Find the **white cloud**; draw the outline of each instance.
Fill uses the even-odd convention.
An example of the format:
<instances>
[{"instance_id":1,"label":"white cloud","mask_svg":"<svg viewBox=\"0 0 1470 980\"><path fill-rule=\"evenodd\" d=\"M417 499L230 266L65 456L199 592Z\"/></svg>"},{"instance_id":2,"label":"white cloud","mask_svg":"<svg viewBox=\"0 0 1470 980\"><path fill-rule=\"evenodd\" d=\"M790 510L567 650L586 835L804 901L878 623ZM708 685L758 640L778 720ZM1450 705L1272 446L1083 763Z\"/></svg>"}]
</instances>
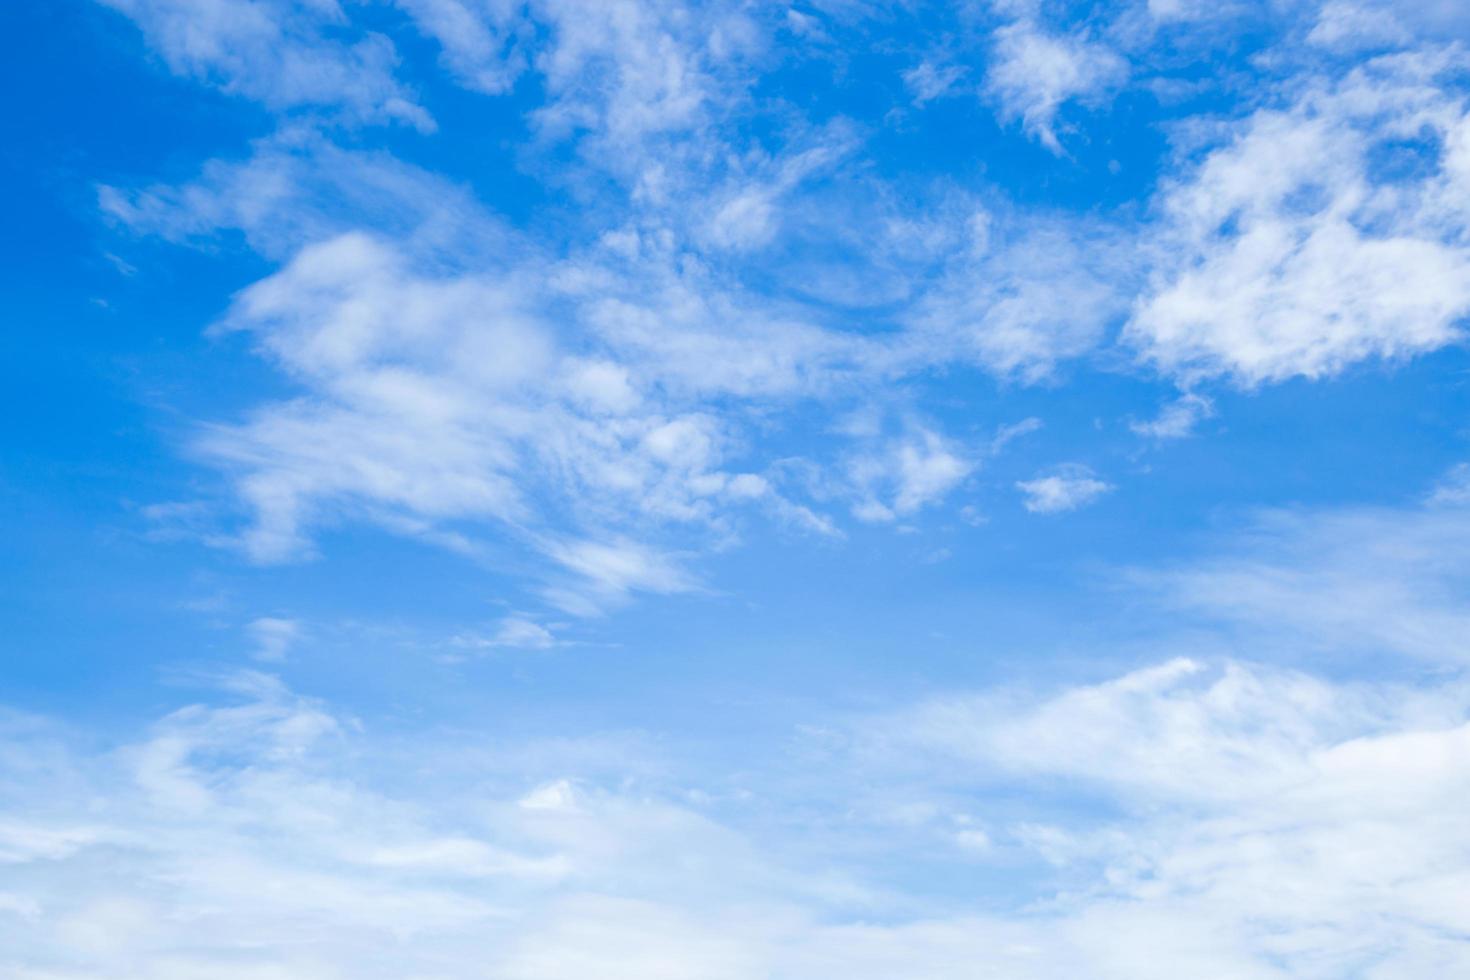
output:
<instances>
[{"instance_id":1,"label":"white cloud","mask_svg":"<svg viewBox=\"0 0 1470 980\"><path fill-rule=\"evenodd\" d=\"M986 75L985 87L988 94L999 103L1003 118L1020 118L1026 131L1056 154L1064 152L1055 130L1055 119L1062 105L1069 101L1094 99L1121 85L1129 73L1127 62L1113 50L1079 35L1050 34L1032 22L1022 20L996 30L992 63Z\"/></svg>"},{"instance_id":2,"label":"white cloud","mask_svg":"<svg viewBox=\"0 0 1470 980\"><path fill-rule=\"evenodd\" d=\"M252 522L237 540L258 561L280 561L311 554L316 528L360 520L469 553L485 533L510 536L544 552L554 540L640 540L644 548L672 525L733 541L733 515L748 507L823 535L839 533L829 518L789 496L770 460L748 459L750 420L775 418L798 399L826 395L959 359L1026 381L1048 377L1059 360L1093 348L1123 301L1106 280L1111 244L1101 247L1094 228L1078 242L1061 222L1033 223L947 202L933 215L910 216L880 201L860 218L882 226L887 279L902 284L917 267L944 263L935 287L900 315L908 329L886 336L834 328L826 311L763 296L700 255L752 253L784 241L788 200L811 175L830 172L858 144L850 127L835 125L803 136L784 152L748 152L699 187L706 208L639 205L590 244L558 257L484 213L467 190L383 155L341 149L300 127L258 142L246 161L213 162L190 184L131 192L103 187L103 209L133 229L202 244L231 228L283 266L240 294L216 333L245 332L297 387L295 397L259 406L243 419L209 427L194 446L228 474ZM961 456L922 441L894 450L866 493L889 513L911 513L946 493L968 472ZM627 29L691 39L650 10L628 15ZM588 608L589 597L552 583L563 603ZM867 227L852 226L854 248L867 242ZM826 220L807 207L799 221Z\"/></svg>"},{"instance_id":3,"label":"white cloud","mask_svg":"<svg viewBox=\"0 0 1470 980\"><path fill-rule=\"evenodd\" d=\"M1041 430L1044 426L1044 422L1038 417L1029 417L1016 423L1000 427L990 443L990 450L991 454L997 454L1004 450L1010 443L1032 433Z\"/></svg>"},{"instance_id":4,"label":"white cloud","mask_svg":"<svg viewBox=\"0 0 1470 980\"><path fill-rule=\"evenodd\" d=\"M769 244L779 233L784 214L791 207L784 199L811 177L831 168L853 149L855 141L843 126L833 126L817 138L811 146L789 153L739 177L733 191L717 196L712 203L714 215L699 232L702 239L716 250L750 250Z\"/></svg>"},{"instance_id":5,"label":"white cloud","mask_svg":"<svg viewBox=\"0 0 1470 980\"><path fill-rule=\"evenodd\" d=\"M914 104L920 106L950 93L967 72L967 67L960 65L944 64L926 60L901 75L905 84L913 96Z\"/></svg>"},{"instance_id":6,"label":"white cloud","mask_svg":"<svg viewBox=\"0 0 1470 980\"><path fill-rule=\"evenodd\" d=\"M0 907L0 972L16 977L272 977L349 978L509 976L526 957L557 955L555 947L533 945L581 895L604 893L658 912L676 907L681 894L699 899L700 915L780 888L741 837L690 810L639 794L619 795L592 788L574 794L565 780L519 789L510 769L466 771L477 790L454 778L445 786L375 792L354 764L363 737L316 702L297 697L266 677L241 677L238 701L221 706L196 705L171 714L130 747L93 757L73 754L39 734L24 742L10 731L1 745L0 840L23 838L15 826L49 826L44 836L25 831L26 849L7 849L9 901ZM406 755L451 766L456 753L438 742ZM73 831L57 816L70 812L96 815L96 827ZM50 769L16 765L22 757L51 757ZM696 863L713 872L690 880L683 871ZM595 942L561 956L596 955ZM35 910L22 919L4 909Z\"/></svg>"},{"instance_id":7,"label":"white cloud","mask_svg":"<svg viewBox=\"0 0 1470 980\"><path fill-rule=\"evenodd\" d=\"M1291 671L1181 659L1052 695L958 694L852 725L846 764L807 760L799 800L763 791L761 813L793 806L825 822L820 854L804 860L802 839L774 833L767 815L743 832L737 806L722 819L617 773L637 766L625 752L608 773L618 792L573 774L524 777L512 764L535 748L464 755L462 730L440 741L386 742L260 675L238 678L236 701L180 709L123 750L82 753L43 731L7 731L1 744L0 839L30 842L7 847L7 894L0 906L0 971L26 978L220 977L375 978L564 977L668 977L849 976L858 977L1163 980L1185 974L1326 978L1373 970L1385 978L1456 974L1467 965L1463 903L1469 833L1459 816L1470 799L1470 702L1461 686L1339 685ZM994 861L1016 886L1002 900L986 892L984 913L893 876L891 863L941 841L989 881ZM890 802L875 809L842 780L855 779ZM933 799L961 800L978 818L944 815ZM790 785L792 758L784 747L773 786ZM743 771L759 779L760 755L745 750ZM811 808L831 792L838 816ZM87 811L85 828L57 818Z\"/></svg>"},{"instance_id":8,"label":"white cloud","mask_svg":"<svg viewBox=\"0 0 1470 980\"><path fill-rule=\"evenodd\" d=\"M443 65L465 86L489 94L499 94L508 90L527 66L528 58L520 42L532 26L526 17L523 0L393 0L411 16L421 32L441 45Z\"/></svg>"},{"instance_id":9,"label":"white cloud","mask_svg":"<svg viewBox=\"0 0 1470 980\"><path fill-rule=\"evenodd\" d=\"M964 247L951 249L931 286L916 296L902 316L909 330L899 350L918 363L976 363L996 375L1031 383L1052 377L1058 363L1094 351L1104 342L1109 325L1127 313L1127 285L1134 276L1128 249L1112 228L1039 214L1022 215L982 210L965 215L969 240Z\"/></svg>"},{"instance_id":10,"label":"white cloud","mask_svg":"<svg viewBox=\"0 0 1470 980\"><path fill-rule=\"evenodd\" d=\"M1317 17L1316 23L1308 36L1308 42L1325 47L1348 52L1403 44L1410 39L1410 33L1388 8L1382 5L1335 0L1323 5Z\"/></svg>"},{"instance_id":11,"label":"white cloud","mask_svg":"<svg viewBox=\"0 0 1470 980\"><path fill-rule=\"evenodd\" d=\"M345 150L304 126L292 125L253 143L247 159L208 161L197 178L179 186L157 185L134 191L105 185L98 189L101 210L136 233L157 235L182 244L215 245L220 232L239 231L252 248L273 261L287 260L305 246L369 227L404 244L438 252L452 252L464 259L503 249L506 232L464 187L381 153Z\"/></svg>"},{"instance_id":12,"label":"white cloud","mask_svg":"<svg viewBox=\"0 0 1470 980\"><path fill-rule=\"evenodd\" d=\"M728 541L732 514L749 507L820 534L838 533L828 518L787 497L776 474L726 468L734 450L744 449L745 399L764 411L871 371L882 345L823 329L688 264L668 233L624 230L557 262L489 217L461 189L389 158L340 150L315 137L287 132L260 142L246 162L211 164L194 184L131 194L104 188L103 206L132 227L184 241L206 241L222 229L238 228L263 253L288 259L280 270L241 292L215 334L245 333L298 387L297 397L260 406L242 421L208 427L195 446L229 474L253 521L238 540L259 561L278 561L311 553L314 529L339 521L365 521L471 552L481 533L506 534L544 550L552 540L646 537L665 522L704 530ZM776 159L765 175L783 188L828 158L836 144L820 140L808 154ZM376 235L345 229L383 226Z\"/></svg>"},{"instance_id":13,"label":"white cloud","mask_svg":"<svg viewBox=\"0 0 1470 980\"><path fill-rule=\"evenodd\" d=\"M1232 9L1233 4L1206 3L1201 0L1147 0L1146 7L1151 16L1163 21L1188 20L1207 17L1219 11L1222 6L1227 10Z\"/></svg>"},{"instance_id":14,"label":"white cloud","mask_svg":"<svg viewBox=\"0 0 1470 980\"><path fill-rule=\"evenodd\" d=\"M1334 0L1323 5L1315 25L1309 36L1309 41L1344 52L1411 46L1416 40L1457 38L1463 40L1470 32L1470 14L1458 0Z\"/></svg>"},{"instance_id":15,"label":"white cloud","mask_svg":"<svg viewBox=\"0 0 1470 980\"><path fill-rule=\"evenodd\" d=\"M1175 400L1165 405L1156 418L1143 422L1130 422L1130 429L1140 435L1160 440L1182 438L1191 434L1198 423L1215 415L1213 404L1207 397L1193 393L1185 393Z\"/></svg>"},{"instance_id":16,"label":"white cloud","mask_svg":"<svg viewBox=\"0 0 1470 980\"><path fill-rule=\"evenodd\" d=\"M262 561L302 554L320 527L355 520L473 551L481 533L515 538L554 566L542 593L563 609L591 614L634 593L698 590L687 555L734 540L733 513L757 506L820 530L832 525L782 494L811 460L769 459L790 405L826 407L939 365L977 365L1007 381L1033 382L1106 343L1147 260L1158 275L1133 311L1127 342L1167 373L1259 383L1434 349L1458 337L1470 130L1427 55L1372 63L1340 83L1295 87L1284 108L1258 111L1161 198L1162 226L1136 260L1138 237L1105 222L984 207L962 194L919 208L876 179L796 201L816 177L836 183L853 138L777 113L784 149L735 135L764 42L756 7L651 2L403 0L463 85L497 94L533 70L549 95L536 120L545 139L569 139L616 190L570 179L591 204L567 245L508 233L466 191L383 156L344 151L290 129L182 187L102 192L103 207L127 225L187 241L235 227L280 269L240 293L216 336L246 336L295 389L198 439L253 513L241 543ZM850 726L849 742L904 750L848 766L765 760L742 730L740 780L720 781L714 764L656 786L616 740L585 751L605 759L601 781L544 761L544 747L433 733L404 749L259 674L236 679L236 702L182 708L127 746L92 752L31 730L0 729L0 970L27 980L612 977L1074 978L1452 976L1466 972L1467 702L1454 677L1424 688L1341 684L1289 670L1184 658L1045 697L960 694ZM1422 513L1269 518L1231 553L1136 579L1195 619L1284 633L1299 652L1401 652L1464 663L1463 481L1456 470ZM173 67L288 112L324 107L347 120L428 122L392 78L393 53L328 0L299 4L120 0ZM1106 96L1129 71L1117 53L1084 35L1048 34L1028 19L1000 31L990 95L1056 152L1061 106ZM874 424L836 465L861 518L888 520L938 504L973 472L977 454L918 424L889 438ZM1018 484L1033 512L1068 511L1112 489L1085 467L1064 467ZM512 614L469 645L545 647L556 635L532 618ZM1138 428L1158 439L1183 434L1209 407L1190 395ZM819 286L796 244L868 254ZM936 854L963 871L900 880L913 858ZM289 643L287 620L258 620L266 643ZM937 98L944 76L908 79ZM790 291L749 287L766 274Z\"/></svg>"},{"instance_id":17,"label":"white cloud","mask_svg":"<svg viewBox=\"0 0 1470 980\"><path fill-rule=\"evenodd\" d=\"M1038 705L1014 706L997 697L932 702L904 721L905 738L1007 770L1060 776L1098 782L1115 791L1156 799L1195 801L1255 797L1309 775L1307 753L1325 732L1348 737L1371 723L1377 706L1368 691L1345 692L1305 676L1228 664L1218 669L1196 660L1180 658L1103 683L1068 691Z\"/></svg>"},{"instance_id":18,"label":"white cloud","mask_svg":"<svg viewBox=\"0 0 1470 980\"><path fill-rule=\"evenodd\" d=\"M230 473L254 520L239 542L259 561L285 560L308 552L312 528L343 518L372 521L390 530L473 551L477 524L537 549L614 599L631 591L684 591L693 581L652 546L609 531L644 519L725 534L730 512L755 505L826 532L825 520L787 499L761 474L723 468L734 437L727 419L684 407L698 405L702 389L764 392L803 385L800 346L785 364L779 347L760 343L768 328L758 323L749 342L734 331L699 333L648 312L611 308L605 292L595 296L589 315L608 338L615 361L584 344L576 355L561 352L549 306L557 294L577 300L593 265L549 267L531 262L510 275L421 273L405 251L377 237L349 233L303 249L280 271L241 292L219 330L245 333L302 388L302 396L261 407L242 423L212 426L198 439L197 450ZM805 342L786 330L781 343ZM708 302L675 285L690 302Z\"/></svg>"},{"instance_id":19,"label":"white cloud","mask_svg":"<svg viewBox=\"0 0 1470 980\"><path fill-rule=\"evenodd\" d=\"M694 591L698 586L694 578L671 556L626 539L604 541L573 540L550 543L545 549L553 559L585 579L596 594L612 599L620 598L634 591L668 594ZM574 612L584 611L584 598L559 591L554 594L560 605Z\"/></svg>"},{"instance_id":20,"label":"white cloud","mask_svg":"<svg viewBox=\"0 0 1470 980\"><path fill-rule=\"evenodd\" d=\"M1111 485L1097 478L1088 467L1069 463L1048 474L1040 475L1028 481L1020 481L1015 484L1025 497L1024 506L1029 512L1047 514L1066 512L1085 506L1113 489Z\"/></svg>"},{"instance_id":21,"label":"white cloud","mask_svg":"<svg viewBox=\"0 0 1470 980\"><path fill-rule=\"evenodd\" d=\"M1430 499L1431 504L1461 507L1470 506L1470 463L1460 463L1451 469L1433 490Z\"/></svg>"},{"instance_id":22,"label":"white cloud","mask_svg":"<svg viewBox=\"0 0 1470 980\"><path fill-rule=\"evenodd\" d=\"M862 453L849 461L849 475L860 497L853 514L864 521L889 521L899 516L907 516L945 497L973 471L975 463L965 457L963 451L939 434L921 427L916 427L909 434L892 440L876 451Z\"/></svg>"},{"instance_id":23,"label":"white cloud","mask_svg":"<svg viewBox=\"0 0 1470 980\"><path fill-rule=\"evenodd\" d=\"M83 826L45 826L16 821L0 822L0 864L22 864L35 861L52 861L64 859L85 848L105 841L107 836L94 829Z\"/></svg>"},{"instance_id":24,"label":"white cloud","mask_svg":"<svg viewBox=\"0 0 1470 980\"><path fill-rule=\"evenodd\" d=\"M1169 222L1159 246L1155 285L1139 301L1124 336L1164 372L1186 378L1223 373L1248 386L1298 376L1329 376L1366 357L1402 358L1443 347L1463 335L1457 323L1470 311L1470 252L1461 244L1468 174L1461 150L1470 122L1461 100L1435 84L1441 73L1455 70L1458 55L1418 54L1372 60L1335 84L1309 83L1286 109L1261 109L1245 122L1232 142L1208 154L1195 173L1166 192L1161 204Z\"/></svg>"},{"instance_id":25,"label":"white cloud","mask_svg":"<svg viewBox=\"0 0 1470 980\"><path fill-rule=\"evenodd\" d=\"M569 780L560 779L537 787L517 801L517 805L524 809L539 811L574 811L576 807L576 792Z\"/></svg>"},{"instance_id":26,"label":"white cloud","mask_svg":"<svg viewBox=\"0 0 1470 980\"><path fill-rule=\"evenodd\" d=\"M308 0L299 4L280 0L100 0L135 21L147 40L174 72L217 85L228 92L254 99L277 111L312 106L339 110L350 120L366 122L398 121L431 131L434 122L393 75L398 59L392 42L380 33L355 31L337 0Z\"/></svg>"},{"instance_id":27,"label":"white cloud","mask_svg":"<svg viewBox=\"0 0 1470 980\"><path fill-rule=\"evenodd\" d=\"M204 430L194 447L227 475L251 522L234 539L262 562L310 555L320 527L362 522L474 554L490 536L532 549L570 575L544 584L563 606L588 610L632 592L690 589L697 578L672 557L736 542L743 513L759 511L823 535L840 532L815 501L854 500L860 519L887 520L932 506L962 483L975 461L931 432L850 451L818 442L798 461L764 455L791 420L882 384L917 390L931 369L970 364L1013 383L1056 381L1067 361L1109 351L1110 335L1125 319L1124 346L1180 380L1224 373L1245 384L1336 371L1358 358L1406 356L1453 341L1460 294L1464 116L1426 56L1374 63L1338 85L1303 86L1285 110L1258 112L1159 199L1164 220L1142 235L1111 220L1018 208L993 195L942 189L920 195L876 178L860 158L865 134L854 124L785 124L768 142L740 136L767 22L737 5L606 4L589 17L578 5L419 0L407 6L465 84L497 92L523 67L546 81L545 133L564 123L592 167L615 167L621 189L589 206L570 244L511 230L479 206L470 190L380 154L336 148L301 118L259 143L245 161L215 161L184 186L100 191L104 210L133 229L200 244L231 228L280 268L239 294L221 329L245 333L295 387L291 395ZM1086 38L1043 34L1024 3L997 39L1003 98L1051 134L1061 101L1094 97L1120 77ZM1022 482L1032 510L1079 506L1108 488L1091 474L1059 472ZM1423 122L1440 140L1424 154L1433 172L1384 177L1383 146L1421 131ZM1208 411L1202 396L1188 395L1136 429L1156 439L1179 436ZM573 541L661 556L635 575L616 562L560 563ZM329 3L280 28L302 35L334 23L324 52L352 30ZM1021 64L1065 55L1077 63L1027 77Z\"/></svg>"},{"instance_id":28,"label":"white cloud","mask_svg":"<svg viewBox=\"0 0 1470 980\"><path fill-rule=\"evenodd\" d=\"M450 643L457 647L472 649L490 649L499 648L544 650L556 646L558 641L554 633L545 626L527 617L514 615L505 617L488 633L466 633L455 636Z\"/></svg>"},{"instance_id":29,"label":"white cloud","mask_svg":"<svg viewBox=\"0 0 1470 980\"><path fill-rule=\"evenodd\" d=\"M1444 817L1470 789L1466 692L1455 686L1438 693L1382 686L1337 686L1302 675L1233 663L1218 667L1180 660L1038 701L992 697L941 700L893 721L891 750L907 756L928 751L967 767L980 786L1050 788L1071 800L1098 794L1108 803L1067 814L1021 816L1007 828L1004 838L1055 865L1064 895L1049 907L1048 946L1088 954L1088 976L1171 978L1198 969L1245 977L1332 977L1372 969L1384 977L1412 977L1428 967L1463 969L1464 946L1441 938L1463 930L1465 913L1451 897L1463 884L1468 870L1456 858L1466 843L1464 827ZM1051 961L1036 976L1067 975Z\"/></svg>"},{"instance_id":30,"label":"white cloud","mask_svg":"<svg viewBox=\"0 0 1470 980\"><path fill-rule=\"evenodd\" d=\"M540 375L548 355L540 334L514 309L515 300L487 283L421 281L408 276L392 250L362 236L350 236L306 250L287 269L242 294L228 323L232 329L250 329L286 370L323 394L321 400L284 402L261 410L245 425L216 428L201 441L200 450L239 472L239 488L258 518L244 544L262 561L286 558L303 547L303 527L323 504L358 501L395 508L404 516L426 518L470 515L517 516L523 507L516 489L502 471L513 464L517 418L503 405L519 383ZM438 364L455 364L450 377L435 377Z\"/></svg>"},{"instance_id":31,"label":"white cloud","mask_svg":"<svg viewBox=\"0 0 1470 980\"><path fill-rule=\"evenodd\" d=\"M1268 512L1233 532L1219 553L1170 569L1134 573L1132 579L1178 609L1232 626L1257 649L1267 641L1292 650L1331 650L1379 656L1390 653L1461 664L1470 656L1470 615L1464 583L1469 580L1470 519L1455 493L1452 473L1448 492L1420 510L1347 509L1314 513Z\"/></svg>"},{"instance_id":32,"label":"white cloud","mask_svg":"<svg viewBox=\"0 0 1470 980\"><path fill-rule=\"evenodd\" d=\"M577 0L472 0L397 0L423 33L440 45L443 63L462 85L487 93L504 93L524 70L537 73L547 100L533 112L533 120L545 140L573 140L581 146L583 162L601 174L611 174L632 188L640 201L659 205L675 204L697 176L719 159L721 118L742 101L753 78L748 63L767 45L762 27L743 3L721 2L692 5L675 0L615 1L588 5Z\"/></svg>"}]
</instances>

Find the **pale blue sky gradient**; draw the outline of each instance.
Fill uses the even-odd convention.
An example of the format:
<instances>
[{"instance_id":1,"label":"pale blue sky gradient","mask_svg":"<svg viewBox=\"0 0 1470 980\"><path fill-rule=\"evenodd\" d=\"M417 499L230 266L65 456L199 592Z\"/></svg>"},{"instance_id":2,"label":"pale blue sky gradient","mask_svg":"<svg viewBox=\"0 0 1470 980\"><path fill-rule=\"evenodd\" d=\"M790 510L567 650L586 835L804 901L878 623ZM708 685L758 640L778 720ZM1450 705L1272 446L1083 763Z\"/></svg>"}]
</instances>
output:
<instances>
[{"instance_id":1,"label":"pale blue sky gradient","mask_svg":"<svg viewBox=\"0 0 1470 980\"><path fill-rule=\"evenodd\" d=\"M889 2L721 0L69 0L4 8L4 433L0 446L0 972L26 980L432 980L951 978L1417 978L1469 972L1470 804L1470 357L1470 19L1455 5L1386 0Z\"/></svg>"}]
</instances>

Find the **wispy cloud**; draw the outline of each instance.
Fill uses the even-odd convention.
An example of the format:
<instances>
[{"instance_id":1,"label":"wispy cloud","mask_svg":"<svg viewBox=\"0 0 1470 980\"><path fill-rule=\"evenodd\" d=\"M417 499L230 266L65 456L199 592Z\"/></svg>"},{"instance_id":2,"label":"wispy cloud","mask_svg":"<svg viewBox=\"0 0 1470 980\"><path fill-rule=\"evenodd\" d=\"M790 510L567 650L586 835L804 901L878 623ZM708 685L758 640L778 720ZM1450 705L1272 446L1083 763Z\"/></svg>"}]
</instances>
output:
<instances>
[{"instance_id":1,"label":"wispy cloud","mask_svg":"<svg viewBox=\"0 0 1470 980\"><path fill-rule=\"evenodd\" d=\"M1097 478L1089 468L1078 464L1068 464L1053 471L1016 484L1023 495L1025 508L1032 513L1053 514L1075 510L1088 504L1113 489L1112 485Z\"/></svg>"},{"instance_id":2,"label":"wispy cloud","mask_svg":"<svg viewBox=\"0 0 1470 980\"><path fill-rule=\"evenodd\" d=\"M1140 435L1159 440L1176 439L1190 435L1200 422L1213 416L1215 411L1213 403L1209 398L1193 393L1185 393L1175 400L1163 406L1158 415L1152 420L1130 422L1130 429Z\"/></svg>"},{"instance_id":3,"label":"wispy cloud","mask_svg":"<svg viewBox=\"0 0 1470 980\"><path fill-rule=\"evenodd\" d=\"M449 643L457 648L473 650L516 649L543 650L550 649L558 644L558 639L551 629L533 619L518 615L512 615L501 619L490 631L477 631L461 633L453 637Z\"/></svg>"},{"instance_id":4,"label":"wispy cloud","mask_svg":"<svg viewBox=\"0 0 1470 980\"><path fill-rule=\"evenodd\" d=\"M1064 151L1054 126L1060 108L1066 101L1096 99L1121 85L1128 75L1128 64L1116 51L1077 34L1051 33L1032 21L1021 20L1001 28L995 32L994 59L986 77L986 92L999 103L1003 117L1020 119L1027 132L1056 154Z\"/></svg>"},{"instance_id":5,"label":"wispy cloud","mask_svg":"<svg viewBox=\"0 0 1470 980\"><path fill-rule=\"evenodd\" d=\"M1342 653L1401 654L1455 664L1470 656L1470 614L1465 607L1465 542L1470 539L1470 517L1454 490L1439 496L1425 508L1407 511L1358 509L1304 513L1270 511L1233 533L1231 543L1219 553L1173 569L1138 572L1132 578L1175 607L1231 624L1257 644L1267 641L1297 649L1331 649Z\"/></svg>"},{"instance_id":6,"label":"wispy cloud","mask_svg":"<svg viewBox=\"0 0 1470 980\"><path fill-rule=\"evenodd\" d=\"M255 645L254 656L259 660L276 662L283 660L300 637L302 631L299 621L278 617L260 617L250 622L246 628Z\"/></svg>"},{"instance_id":7,"label":"wispy cloud","mask_svg":"<svg viewBox=\"0 0 1470 980\"><path fill-rule=\"evenodd\" d=\"M335 0L314 0L300 4L277 0L215 0L202 4L179 0L100 0L135 21L172 70L283 111L308 106L340 111L348 121L372 122L391 119L431 131L434 121L394 74L398 59L393 42L383 34L356 29Z\"/></svg>"}]
</instances>

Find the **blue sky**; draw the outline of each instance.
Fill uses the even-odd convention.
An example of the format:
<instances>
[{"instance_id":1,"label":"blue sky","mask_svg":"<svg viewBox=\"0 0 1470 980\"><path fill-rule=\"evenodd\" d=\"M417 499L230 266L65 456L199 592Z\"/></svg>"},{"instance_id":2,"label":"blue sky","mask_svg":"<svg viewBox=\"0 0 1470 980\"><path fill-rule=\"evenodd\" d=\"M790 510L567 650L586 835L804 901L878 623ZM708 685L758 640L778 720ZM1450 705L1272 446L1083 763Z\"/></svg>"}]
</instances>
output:
<instances>
[{"instance_id":1,"label":"blue sky","mask_svg":"<svg viewBox=\"0 0 1470 980\"><path fill-rule=\"evenodd\" d=\"M0 972L20 978L808 980L812 978L1417 978L1469 971L1470 805L1470 358L1470 19L1452 2L717 0L108 0L6 6L5 291L0 567Z\"/></svg>"}]
</instances>

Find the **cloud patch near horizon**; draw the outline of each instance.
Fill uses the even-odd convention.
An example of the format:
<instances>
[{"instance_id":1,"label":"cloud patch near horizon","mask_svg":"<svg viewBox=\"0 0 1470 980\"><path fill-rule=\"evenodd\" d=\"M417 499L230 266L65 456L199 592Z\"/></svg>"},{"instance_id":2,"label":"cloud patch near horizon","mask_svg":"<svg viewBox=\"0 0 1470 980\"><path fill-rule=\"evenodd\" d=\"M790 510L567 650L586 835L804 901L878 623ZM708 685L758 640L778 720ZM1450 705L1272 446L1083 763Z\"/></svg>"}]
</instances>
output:
<instances>
[{"instance_id":1,"label":"cloud patch near horizon","mask_svg":"<svg viewBox=\"0 0 1470 980\"><path fill-rule=\"evenodd\" d=\"M0 966L19 978L281 976L309 980L411 976L574 979L596 962L602 976L743 979L774 975L910 976L932 980L982 976L1054 980L1077 975L1152 980L1227 967L1240 978L1337 977L1371 965L1385 978L1455 973L1470 961L1465 945L1442 938L1470 926L1457 896L1470 876L1462 812L1470 792L1470 696L1452 679L1426 687L1352 685L1242 662L1209 663L1181 657L1106 680L1039 695L1002 691L956 693L842 727L844 766L810 758L801 807L830 806L820 859L803 864L799 847L746 825L752 814L720 792L716 771L642 783L612 765L580 772L570 756L533 776L432 742L379 746L370 730L258 673L227 678L224 697L176 710L124 745L84 752L34 720L0 734L0 857L9 869L0 915ZM918 882L891 879L885 860L941 847L981 877L998 861L1022 882L1002 907L933 909ZM358 764L389 752L439 759L434 779L384 781ZM747 757L742 781L788 778ZM955 806L971 815L959 824L934 819Z\"/></svg>"}]
</instances>

